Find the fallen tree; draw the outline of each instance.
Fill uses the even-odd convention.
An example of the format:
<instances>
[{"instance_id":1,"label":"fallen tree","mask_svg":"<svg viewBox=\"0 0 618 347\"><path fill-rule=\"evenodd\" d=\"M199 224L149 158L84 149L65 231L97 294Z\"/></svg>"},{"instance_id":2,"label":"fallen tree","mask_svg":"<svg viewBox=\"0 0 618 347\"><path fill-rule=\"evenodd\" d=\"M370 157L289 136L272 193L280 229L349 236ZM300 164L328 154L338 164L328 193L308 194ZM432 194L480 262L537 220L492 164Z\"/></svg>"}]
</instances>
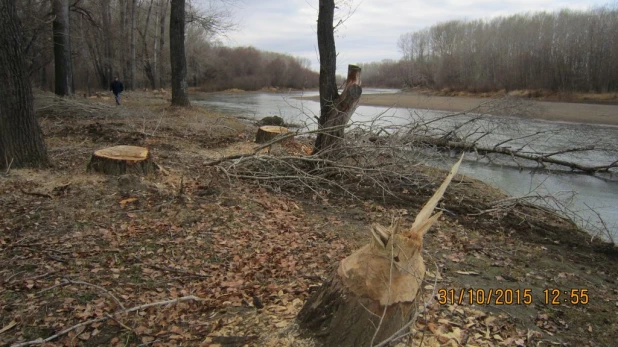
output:
<instances>
[{"instance_id":1,"label":"fallen tree","mask_svg":"<svg viewBox=\"0 0 618 347\"><path fill-rule=\"evenodd\" d=\"M562 150L550 152L525 152L522 148L514 149L497 145L491 147L481 146L474 142L452 141L447 138L435 138L427 136L415 136L408 141L404 141L404 145L412 143L451 149L461 151L474 152L482 156L492 153L497 154L502 154L514 158L520 158L536 162L544 168L549 164L559 165L570 169L574 171L579 171L588 174L592 174L604 172L608 172L613 168L618 168L618 160L608 164L592 166L557 158L554 156L567 153L591 151L596 147L592 145L581 147L567 148ZM522 168L524 167L515 160L513 161Z\"/></svg>"}]
</instances>

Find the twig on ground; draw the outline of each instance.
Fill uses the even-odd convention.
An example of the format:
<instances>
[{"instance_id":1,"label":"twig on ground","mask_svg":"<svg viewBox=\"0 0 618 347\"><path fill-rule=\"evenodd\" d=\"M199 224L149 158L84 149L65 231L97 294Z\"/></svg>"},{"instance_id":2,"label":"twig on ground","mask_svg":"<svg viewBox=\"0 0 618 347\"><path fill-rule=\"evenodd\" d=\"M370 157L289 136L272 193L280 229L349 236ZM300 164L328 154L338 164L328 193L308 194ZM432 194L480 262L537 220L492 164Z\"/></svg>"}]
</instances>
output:
<instances>
[{"instance_id":1,"label":"twig on ground","mask_svg":"<svg viewBox=\"0 0 618 347\"><path fill-rule=\"evenodd\" d=\"M104 288L100 286L86 282L82 281L74 281L69 279L63 278L60 283L48 288L42 290L37 293L37 295L39 295L43 293L58 287L63 286L70 285L68 284L84 285L93 287L103 292L109 296L117 303L120 308L124 310L125 308L121 302L110 292Z\"/></svg>"},{"instance_id":2,"label":"twig on ground","mask_svg":"<svg viewBox=\"0 0 618 347\"><path fill-rule=\"evenodd\" d=\"M123 313L130 313L136 311L145 309L150 307L161 306L187 301L204 301L204 299L194 296L186 296L175 299L151 303L137 306L127 309L120 310L110 315L109 314L105 317L89 320L78 324L63 330L56 334L44 339L40 338L35 340L14 344L10 347L20 347L34 345L39 345L53 340L83 326L86 326L95 323L104 321Z\"/></svg>"},{"instance_id":3,"label":"twig on ground","mask_svg":"<svg viewBox=\"0 0 618 347\"><path fill-rule=\"evenodd\" d=\"M24 194L34 196L43 197L51 199L53 199L53 196L49 194L36 192L29 192L24 189L19 190Z\"/></svg>"}]
</instances>

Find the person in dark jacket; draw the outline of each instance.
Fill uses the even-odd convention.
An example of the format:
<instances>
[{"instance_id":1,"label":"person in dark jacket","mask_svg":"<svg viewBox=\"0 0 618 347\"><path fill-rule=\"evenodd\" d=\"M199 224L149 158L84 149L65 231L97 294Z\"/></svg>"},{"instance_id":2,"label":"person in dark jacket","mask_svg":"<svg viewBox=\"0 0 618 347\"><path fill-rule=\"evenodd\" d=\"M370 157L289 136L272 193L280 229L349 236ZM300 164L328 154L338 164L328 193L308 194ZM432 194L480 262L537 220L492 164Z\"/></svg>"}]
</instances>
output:
<instances>
[{"instance_id":1,"label":"person in dark jacket","mask_svg":"<svg viewBox=\"0 0 618 347\"><path fill-rule=\"evenodd\" d=\"M120 105L121 98L121 94L124 89L122 83L120 82L118 77L115 77L114 81L110 84L110 90L112 91L115 96L116 104Z\"/></svg>"}]
</instances>

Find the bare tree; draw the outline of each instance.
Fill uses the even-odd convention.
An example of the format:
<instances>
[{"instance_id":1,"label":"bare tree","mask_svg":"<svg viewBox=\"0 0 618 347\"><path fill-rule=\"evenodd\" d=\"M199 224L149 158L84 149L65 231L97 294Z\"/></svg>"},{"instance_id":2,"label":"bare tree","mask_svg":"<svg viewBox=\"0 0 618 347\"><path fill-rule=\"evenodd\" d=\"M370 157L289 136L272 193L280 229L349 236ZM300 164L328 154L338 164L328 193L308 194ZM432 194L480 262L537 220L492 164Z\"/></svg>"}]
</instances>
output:
<instances>
[{"instance_id":1,"label":"bare tree","mask_svg":"<svg viewBox=\"0 0 618 347\"><path fill-rule=\"evenodd\" d=\"M170 28L170 51L172 78L172 105L179 106L189 106L190 104L188 97L187 68L185 50L185 0L171 0Z\"/></svg>"},{"instance_id":2,"label":"bare tree","mask_svg":"<svg viewBox=\"0 0 618 347\"><path fill-rule=\"evenodd\" d=\"M61 96L70 95L74 93L73 80L73 75L71 57L69 10L68 0L52 0L54 17L53 26L54 58L55 60L55 93Z\"/></svg>"},{"instance_id":3,"label":"bare tree","mask_svg":"<svg viewBox=\"0 0 618 347\"><path fill-rule=\"evenodd\" d=\"M136 16L137 6L137 0L131 0L131 16L130 23L131 21L130 44L130 89L133 90L136 88L136 40L137 20Z\"/></svg>"},{"instance_id":4,"label":"bare tree","mask_svg":"<svg viewBox=\"0 0 618 347\"><path fill-rule=\"evenodd\" d=\"M41 130L36 120L33 107L33 98L22 47L22 41L21 24L18 18L13 0L0 0L0 80L3 81L3 86L0 90L0 168L31 166L39 166L47 164L47 154Z\"/></svg>"},{"instance_id":5,"label":"bare tree","mask_svg":"<svg viewBox=\"0 0 618 347\"><path fill-rule=\"evenodd\" d=\"M404 60L431 86L437 89L469 90L475 92L481 92L493 90L540 89L555 91L610 92L618 90L618 74L612 67L617 63L618 51L616 40L618 36L618 9L614 6L582 11L563 10L555 13L542 12L530 14L520 14L488 20L462 21L451 21L435 25L427 29L401 35L398 45ZM422 80L415 76L412 80Z\"/></svg>"},{"instance_id":6,"label":"bare tree","mask_svg":"<svg viewBox=\"0 0 618 347\"><path fill-rule=\"evenodd\" d=\"M314 147L314 154L323 153L327 150L333 149L340 145L344 135L344 128L357 107L362 91L360 84L360 75L361 69L357 66L350 66L348 72L348 78L345 85L343 95L338 94L336 79L336 50L334 36L334 20L335 0L320 0L317 29L317 33L320 62L320 80L319 84L320 98L320 116L318 120L318 127L325 130L318 134Z\"/></svg>"}]
</instances>

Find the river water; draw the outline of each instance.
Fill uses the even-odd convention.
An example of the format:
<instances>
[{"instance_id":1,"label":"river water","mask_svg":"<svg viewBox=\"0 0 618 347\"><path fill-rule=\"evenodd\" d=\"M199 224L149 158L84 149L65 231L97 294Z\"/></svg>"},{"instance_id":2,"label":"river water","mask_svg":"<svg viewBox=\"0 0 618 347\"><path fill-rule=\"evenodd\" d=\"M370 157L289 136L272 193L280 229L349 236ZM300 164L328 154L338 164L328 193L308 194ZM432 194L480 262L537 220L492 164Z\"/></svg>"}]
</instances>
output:
<instances>
[{"instance_id":1,"label":"river water","mask_svg":"<svg viewBox=\"0 0 618 347\"><path fill-rule=\"evenodd\" d=\"M552 195L557 198L561 209L577 215L574 222L593 233L600 229L607 229L612 233L614 241L618 241L618 183L615 177L599 177L565 172L527 169L521 170L510 161L498 160L491 163L477 160L476 155L470 153L462 165L460 172L490 184L515 197ZM555 122L509 117L492 116L490 120L481 119L461 127L458 135L475 139L476 130L491 131L492 135L481 138L478 143L490 147L507 139L527 135L531 137L508 142L509 146L526 150L551 152L563 149L593 145L601 150L560 154L555 157L588 165L605 165L618 160L618 127ZM215 93L196 96L193 102L216 111L259 120L266 116L278 115L288 123L293 123L314 130L319 114L319 102L300 99L299 96L316 96L317 91L281 94L253 92L249 93ZM366 106L359 106L351 120L365 127L370 121L383 127L402 125L421 120L425 122L438 119L427 132L430 133L456 125L467 124L475 115L469 114L443 119L450 112ZM397 90L363 88L363 94L396 93ZM454 162L446 158L434 161L434 165L447 168ZM555 204L554 200L534 199L536 203Z\"/></svg>"}]
</instances>

